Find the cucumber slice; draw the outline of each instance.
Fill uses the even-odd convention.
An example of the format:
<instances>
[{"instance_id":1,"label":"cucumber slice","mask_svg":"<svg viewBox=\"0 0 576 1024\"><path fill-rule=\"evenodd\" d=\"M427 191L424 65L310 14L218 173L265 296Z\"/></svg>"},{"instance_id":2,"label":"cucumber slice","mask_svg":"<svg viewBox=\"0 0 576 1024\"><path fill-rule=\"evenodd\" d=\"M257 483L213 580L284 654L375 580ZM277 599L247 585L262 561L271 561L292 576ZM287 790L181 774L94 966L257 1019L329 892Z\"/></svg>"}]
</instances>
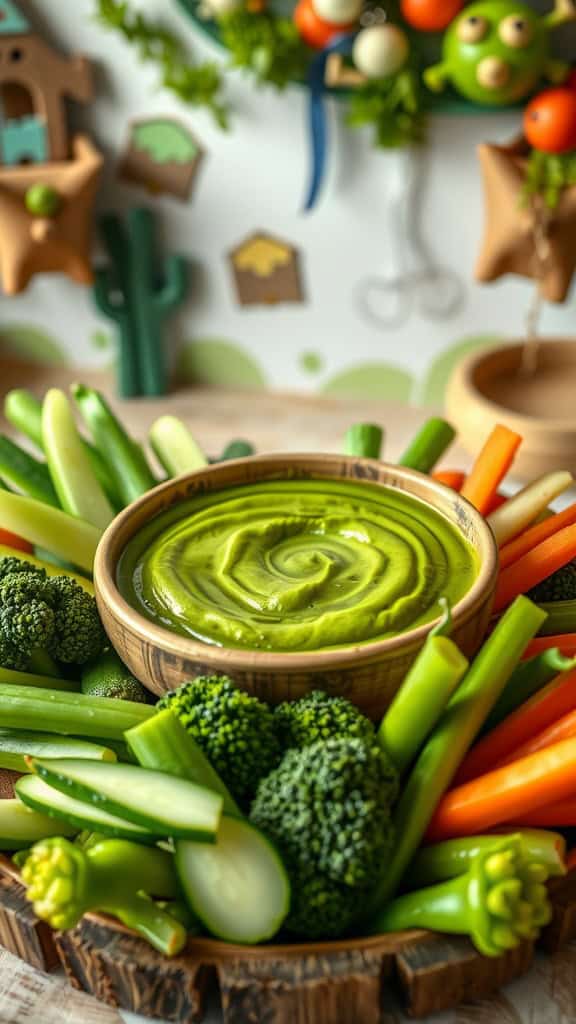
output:
<instances>
[{"instance_id":1,"label":"cucumber slice","mask_svg":"<svg viewBox=\"0 0 576 1024\"><path fill-rule=\"evenodd\" d=\"M74 758L113 762L117 760L115 752L106 747L81 740L47 734L0 730L0 768L13 770L26 773L29 769L25 761L25 757L56 758Z\"/></svg>"},{"instance_id":2,"label":"cucumber slice","mask_svg":"<svg viewBox=\"0 0 576 1024\"><path fill-rule=\"evenodd\" d=\"M109 525L115 514L94 472L75 423L70 403L62 390L53 388L48 391L44 399L42 411L42 437L52 481L62 508L70 514L86 521L103 530Z\"/></svg>"},{"instance_id":3,"label":"cucumber slice","mask_svg":"<svg viewBox=\"0 0 576 1024\"><path fill-rule=\"evenodd\" d=\"M164 773L128 764L113 764L75 759L57 759L45 761L34 759L32 763L32 770L51 786L78 799L95 805L164 837L177 837L194 839L200 842L215 842L222 811L223 798L212 791L187 780L177 778Z\"/></svg>"},{"instance_id":4,"label":"cucumber slice","mask_svg":"<svg viewBox=\"0 0 576 1024\"><path fill-rule=\"evenodd\" d=\"M27 775L19 779L15 785L15 792L24 805L58 821L60 829L69 827L76 831L86 830L110 837L127 839L148 844L156 843L159 837L136 825L110 814L91 804L84 803L54 789L35 775ZM68 834L64 831L53 834Z\"/></svg>"},{"instance_id":5,"label":"cucumber slice","mask_svg":"<svg viewBox=\"0 0 576 1024\"><path fill-rule=\"evenodd\" d=\"M53 836L72 836L79 830L75 827L61 822L56 822L45 814L34 811L25 806L17 799L0 800L0 850L6 851L11 850L25 849L39 840Z\"/></svg>"},{"instance_id":6,"label":"cucumber slice","mask_svg":"<svg viewBox=\"0 0 576 1024\"><path fill-rule=\"evenodd\" d=\"M176 844L176 867L185 896L192 910L213 935L226 941L245 944L255 944L269 940L278 932L288 912L290 903L290 886L282 860L274 847L261 832L245 820L223 816L216 844L212 846L181 841Z\"/></svg>"},{"instance_id":7,"label":"cucumber slice","mask_svg":"<svg viewBox=\"0 0 576 1024\"><path fill-rule=\"evenodd\" d=\"M172 415L164 415L154 422L149 433L150 444L159 462L170 477L175 477L185 473L193 472L208 465L207 459L189 430L181 420Z\"/></svg>"}]
</instances>

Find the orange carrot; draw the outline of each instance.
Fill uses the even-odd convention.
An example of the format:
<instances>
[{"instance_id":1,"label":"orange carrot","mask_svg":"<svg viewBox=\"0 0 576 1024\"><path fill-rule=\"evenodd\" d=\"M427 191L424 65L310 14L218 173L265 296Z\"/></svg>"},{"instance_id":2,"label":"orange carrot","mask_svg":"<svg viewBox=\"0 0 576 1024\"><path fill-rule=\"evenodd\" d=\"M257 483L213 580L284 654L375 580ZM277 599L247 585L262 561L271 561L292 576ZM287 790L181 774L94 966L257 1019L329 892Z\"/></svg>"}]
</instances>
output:
<instances>
[{"instance_id":1,"label":"orange carrot","mask_svg":"<svg viewBox=\"0 0 576 1024\"><path fill-rule=\"evenodd\" d=\"M33 545L24 539L9 531L0 528L0 544L28 554L32 554L34 550Z\"/></svg>"},{"instance_id":2,"label":"orange carrot","mask_svg":"<svg viewBox=\"0 0 576 1024\"><path fill-rule=\"evenodd\" d=\"M571 711L542 730L508 755L502 761L498 763L497 767L501 767L552 745L563 740L576 737L576 711Z\"/></svg>"},{"instance_id":3,"label":"orange carrot","mask_svg":"<svg viewBox=\"0 0 576 1024\"><path fill-rule=\"evenodd\" d=\"M515 455L522 441L522 437L501 424L495 426L478 456L471 472L461 490L462 495L470 501L481 513L485 515L492 499L502 481L513 463Z\"/></svg>"},{"instance_id":4,"label":"orange carrot","mask_svg":"<svg viewBox=\"0 0 576 1024\"><path fill-rule=\"evenodd\" d=\"M534 638L528 645L524 654L521 660L527 660L551 648L558 648L565 657L576 657L576 633L569 633L559 635L538 637Z\"/></svg>"},{"instance_id":5,"label":"orange carrot","mask_svg":"<svg viewBox=\"0 0 576 1024\"><path fill-rule=\"evenodd\" d=\"M503 762L512 752L565 715L576 709L576 670L562 674L538 692L481 739L471 750L463 761L456 777L456 784L459 785L484 774Z\"/></svg>"},{"instance_id":6,"label":"orange carrot","mask_svg":"<svg viewBox=\"0 0 576 1024\"><path fill-rule=\"evenodd\" d=\"M508 765L494 770L452 790L443 797L434 814L426 837L428 841L439 842L456 837L478 834L497 825L522 819L533 812L573 796L576 785L576 739L568 739Z\"/></svg>"},{"instance_id":7,"label":"orange carrot","mask_svg":"<svg viewBox=\"0 0 576 1024\"><path fill-rule=\"evenodd\" d=\"M493 496L486 510L485 516L487 516L501 507L508 501L508 496L504 495L500 492L496 492Z\"/></svg>"},{"instance_id":8,"label":"orange carrot","mask_svg":"<svg viewBox=\"0 0 576 1024\"><path fill-rule=\"evenodd\" d=\"M441 470L433 473L433 479L443 484L451 489L459 492L466 478L466 474L464 472L455 470Z\"/></svg>"},{"instance_id":9,"label":"orange carrot","mask_svg":"<svg viewBox=\"0 0 576 1024\"><path fill-rule=\"evenodd\" d=\"M561 801L522 813L518 818L514 817L513 822L514 827L543 828L564 828L576 826L576 799L569 797ZM568 871L576 870L576 849L571 854L573 861L572 867L568 859L567 864Z\"/></svg>"},{"instance_id":10,"label":"orange carrot","mask_svg":"<svg viewBox=\"0 0 576 1024\"><path fill-rule=\"evenodd\" d=\"M525 593L576 557L576 524L564 528L540 543L500 573L496 594L494 609L498 612L504 609L520 594Z\"/></svg>"},{"instance_id":11,"label":"orange carrot","mask_svg":"<svg viewBox=\"0 0 576 1024\"><path fill-rule=\"evenodd\" d=\"M511 565L545 540L567 527L576 523L576 502L568 508L531 527L514 540L505 545L500 551L500 565L501 571Z\"/></svg>"}]
</instances>

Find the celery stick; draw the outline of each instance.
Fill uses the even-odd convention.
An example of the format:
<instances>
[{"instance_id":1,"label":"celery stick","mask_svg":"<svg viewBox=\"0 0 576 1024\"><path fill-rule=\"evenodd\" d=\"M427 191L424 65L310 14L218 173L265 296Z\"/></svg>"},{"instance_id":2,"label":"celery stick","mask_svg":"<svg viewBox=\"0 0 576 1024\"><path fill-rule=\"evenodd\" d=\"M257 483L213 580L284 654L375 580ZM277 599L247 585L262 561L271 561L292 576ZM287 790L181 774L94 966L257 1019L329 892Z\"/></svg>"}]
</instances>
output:
<instances>
[{"instance_id":1,"label":"celery stick","mask_svg":"<svg viewBox=\"0 0 576 1024\"><path fill-rule=\"evenodd\" d=\"M123 501L129 504L155 486L157 482L152 474L142 450L137 443L130 438L99 392L83 385L77 383L71 389L83 420L91 434L95 447L105 461Z\"/></svg>"},{"instance_id":2,"label":"celery stick","mask_svg":"<svg viewBox=\"0 0 576 1024\"><path fill-rule=\"evenodd\" d=\"M546 612L548 617L541 630L539 635L557 635L576 632L576 600L572 600L548 602L539 602L540 607Z\"/></svg>"},{"instance_id":3,"label":"celery stick","mask_svg":"<svg viewBox=\"0 0 576 1024\"><path fill-rule=\"evenodd\" d=\"M0 666L0 702L1 700L5 685L42 688L42 689L49 688L65 692L79 692L79 683L72 680L56 678L50 674L40 674L37 672L24 672L6 668Z\"/></svg>"},{"instance_id":4,"label":"celery stick","mask_svg":"<svg viewBox=\"0 0 576 1024\"><path fill-rule=\"evenodd\" d=\"M251 443L244 440L239 439L231 442L226 446L219 458L218 461L224 461L242 458L249 457L255 454L255 448Z\"/></svg>"},{"instance_id":5,"label":"celery stick","mask_svg":"<svg viewBox=\"0 0 576 1024\"><path fill-rule=\"evenodd\" d=\"M24 389L14 389L5 397L4 412L7 420L36 446L39 450L43 451L42 425L42 404L32 393ZM98 453L86 440L82 439L82 444L88 456L94 473L112 505L118 512L122 507L122 503L114 482L104 462Z\"/></svg>"},{"instance_id":6,"label":"celery stick","mask_svg":"<svg viewBox=\"0 0 576 1024\"><path fill-rule=\"evenodd\" d=\"M59 507L59 500L51 479L49 470L46 464L36 459L5 436L0 434L0 477L12 487L30 497L55 507Z\"/></svg>"},{"instance_id":7,"label":"celery stick","mask_svg":"<svg viewBox=\"0 0 576 1024\"><path fill-rule=\"evenodd\" d=\"M346 432L344 444L345 455L380 459L384 437L384 433L381 427L375 424L365 423L358 423L352 425Z\"/></svg>"},{"instance_id":8,"label":"celery stick","mask_svg":"<svg viewBox=\"0 0 576 1024\"><path fill-rule=\"evenodd\" d=\"M41 402L29 391L25 389L13 389L6 395L4 403L4 411L6 419L41 451L43 451L41 418L42 412Z\"/></svg>"},{"instance_id":9,"label":"celery stick","mask_svg":"<svg viewBox=\"0 0 576 1024\"><path fill-rule=\"evenodd\" d=\"M192 435L184 423L176 417L171 415L164 415L154 422L149 433L149 439L151 447L163 468L172 477L191 472L205 467L208 463L207 459Z\"/></svg>"},{"instance_id":10,"label":"celery stick","mask_svg":"<svg viewBox=\"0 0 576 1024\"><path fill-rule=\"evenodd\" d=\"M500 620L475 659L413 767L394 813L394 821L397 843L391 858L383 867L383 873L372 902L375 914L389 901L396 891L408 866L424 835L439 801L449 786L465 755L506 684L530 640L537 633L546 615L526 597L519 596Z\"/></svg>"},{"instance_id":11,"label":"celery stick","mask_svg":"<svg viewBox=\"0 0 576 1024\"><path fill-rule=\"evenodd\" d=\"M455 432L452 426L442 418L431 418L424 425L413 440L400 459L398 465L418 471L429 474L436 464L454 440Z\"/></svg>"},{"instance_id":12,"label":"celery stick","mask_svg":"<svg viewBox=\"0 0 576 1024\"><path fill-rule=\"evenodd\" d=\"M489 732L537 692L550 682L561 673L573 670L576 666L576 658L565 657L558 648L549 648L529 660L521 662L514 671L503 691L499 699L494 706L484 725L483 732Z\"/></svg>"},{"instance_id":13,"label":"celery stick","mask_svg":"<svg viewBox=\"0 0 576 1024\"><path fill-rule=\"evenodd\" d=\"M27 497L6 492L0 492L0 521L4 528L22 537L31 543L47 549L84 570L92 572L95 553L101 537L101 531L91 524L75 518L64 512Z\"/></svg>"},{"instance_id":14,"label":"celery stick","mask_svg":"<svg viewBox=\"0 0 576 1024\"><path fill-rule=\"evenodd\" d=\"M106 746L81 740L45 733L27 732L15 730L0 730L0 768L14 770L26 774L29 770L25 757L51 758L84 758L93 760L116 761L116 754Z\"/></svg>"},{"instance_id":15,"label":"celery stick","mask_svg":"<svg viewBox=\"0 0 576 1024\"><path fill-rule=\"evenodd\" d=\"M107 527L114 517L114 512L94 473L75 424L70 403L63 391L54 388L48 391L44 400L42 414L42 436L50 473L62 507L68 513L84 520L103 530Z\"/></svg>"},{"instance_id":16,"label":"celery stick","mask_svg":"<svg viewBox=\"0 0 576 1024\"><path fill-rule=\"evenodd\" d=\"M40 732L50 732L84 738L96 738L100 740L123 740L124 732L150 717L155 713L151 706L102 697L94 697L76 693L60 692L56 690L6 684L0 688L0 728Z\"/></svg>"},{"instance_id":17,"label":"celery stick","mask_svg":"<svg viewBox=\"0 0 576 1024\"><path fill-rule=\"evenodd\" d=\"M429 636L382 721L378 733L378 742L389 755L401 773L406 769L436 725L456 689L469 667L468 661L449 638L441 636Z\"/></svg>"},{"instance_id":18,"label":"celery stick","mask_svg":"<svg viewBox=\"0 0 576 1024\"><path fill-rule=\"evenodd\" d=\"M227 814L242 816L239 807L203 752L170 709L165 709L126 732L125 739L140 765L193 781L217 792L223 797L223 811Z\"/></svg>"}]
</instances>

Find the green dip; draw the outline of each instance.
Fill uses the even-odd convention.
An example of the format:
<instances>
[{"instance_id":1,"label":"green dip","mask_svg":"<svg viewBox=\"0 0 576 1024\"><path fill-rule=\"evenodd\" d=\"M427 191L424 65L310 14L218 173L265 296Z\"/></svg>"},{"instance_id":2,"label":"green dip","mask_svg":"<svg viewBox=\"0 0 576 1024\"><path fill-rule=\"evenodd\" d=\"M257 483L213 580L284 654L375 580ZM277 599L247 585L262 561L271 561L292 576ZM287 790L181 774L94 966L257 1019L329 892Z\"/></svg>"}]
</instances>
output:
<instances>
[{"instance_id":1,"label":"green dip","mask_svg":"<svg viewBox=\"0 0 576 1024\"><path fill-rule=\"evenodd\" d=\"M118 584L127 601L151 620L177 633L214 645L275 652L308 651L362 644L396 635L433 620L441 614L437 599L444 595L453 606L470 590L479 570L477 556L465 538L445 517L423 502L396 489L343 480L290 480L265 482L195 496L158 515L130 541L119 563Z\"/></svg>"}]
</instances>

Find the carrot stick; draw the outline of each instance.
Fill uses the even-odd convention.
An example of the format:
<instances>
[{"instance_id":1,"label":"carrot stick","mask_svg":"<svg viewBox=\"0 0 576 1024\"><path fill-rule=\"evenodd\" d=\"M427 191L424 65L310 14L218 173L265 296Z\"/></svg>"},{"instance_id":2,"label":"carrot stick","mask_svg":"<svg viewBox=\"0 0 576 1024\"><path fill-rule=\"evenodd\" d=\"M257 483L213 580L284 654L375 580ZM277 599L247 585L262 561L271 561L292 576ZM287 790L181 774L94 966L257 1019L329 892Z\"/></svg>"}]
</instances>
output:
<instances>
[{"instance_id":1,"label":"carrot stick","mask_svg":"<svg viewBox=\"0 0 576 1024\"><path fill-rule=\"evenodd\" d=\"M427 835L427 841L440 842L450 838L476 834L505 822L516 822L527 814L573 796L576 785L576 739L568 739L522 759L494 770L450 791L440 802L432 819Z\"/></svg>"},{"instance_id":2,"label":"carrot stick","mask_svg":"<svg viewBox=\"0 0 576 1024\"><path fill-rule=\"evenodd\" d=\"M505 495L500 492L496 492L493 496L486 510L485 516L488 516L495 511L500 508L510 499Z\"/></svg>"},{"instance_id":3,"label":"carrot stick","mask_svg":"<svg viewBox=\"0 0 576 1024\"><path fill-rule=\"evenodd\" d=\"M564 740L576 737L576 711L571 711L544 729L513 751L496 766L501 767L514 761L530 755Z\"/></svg>"},{"instance_id":4,"label":"carrot stick","mask_svg":"<svg viewBox=\"0 0 576 1024\"><path fill-rule=\"evenodd\" d=\"M558 648L565 657L576 657L576 633L568 633L559 635L543 636L536 637L529 643L523 656L523 661L533 657L550 648Z\"/></svg>"},{"instance_id":5,"label":"carrot stick","mask_svg":"<svg viewBox=\"0 0 576 1024\"><path fill-rule=\"evenodd\" d=\"M570 797L552 804L543 806L534 810L529 810L513 819L513 827L548 828L548 827L565 828L576 826L576 799ZM573 861L572 867L567 861L567 871L576 870L576 850L572 851Z\"/></svg>"},{"instance_id":6,"label":"carrot stick","mask_svg":"<svg viewBox=\"0 0 576 1024\"><path fill-rule=\"evenodd\" d=\"M472 749L464 760L456 777L456 784L459 785L484 774L503 762L512 752L565 715L576 709L576 670L562 674L537 693L478 742Z\"/></svg>"},{"instance_id":7,"label":"carrot stick","mask_svg":"<svg viewBox=\"0 0 576 1024\"><path fill-rule=\"evenodd\" d=\"M25 553L32 554L34 549L32 544L8 530L0 529L0 544Z\"/></svg>"},{"instance_id":8,"label":"carrot stick","mask_svg":"<svg viewBox=\"0 0 576 1024\"><path fill-rule=\"evenodd\" d=\"M455 491L459 492L466 478L466 474L462 471L454 470L440 470L432 474L434 479Z\"/></svg>"},{"instance_id":9,"label":"carrot stick","mask_svg":"<svg viewBox=\"0 0 576 1024\"><path fill-rule=\"evenodd\" d=\"M576 523L549 537L500 573L497 589L494 608L496 612L504 610L519 594L525 593L576 557Z\"/></svg>"},{"instance_id":10,"label":"carrot stick","mask_svg":"<svg viewBox=\"0 0 576 1024\"><path fill-rule=\"evenodd\" d=\"M567 527L576 523L576 502L568 508L531 527L515 539L501 548L499 558L501 571L518 560L542 542Z\"/></svg>"},{"instance_id":11,"label":"carrot stick","mask_svg":"<svg viewBox=\"0 0 576 1024\"><path fill-rule=\"evenodd\" d=\"M481 513L485 514L495 493L513 463L515 455L522 441L521 436L502 425L498 424L494 428L478 456L471 472L461 490L462 495L470 501Z\"/></svg>"}]
</instances>

